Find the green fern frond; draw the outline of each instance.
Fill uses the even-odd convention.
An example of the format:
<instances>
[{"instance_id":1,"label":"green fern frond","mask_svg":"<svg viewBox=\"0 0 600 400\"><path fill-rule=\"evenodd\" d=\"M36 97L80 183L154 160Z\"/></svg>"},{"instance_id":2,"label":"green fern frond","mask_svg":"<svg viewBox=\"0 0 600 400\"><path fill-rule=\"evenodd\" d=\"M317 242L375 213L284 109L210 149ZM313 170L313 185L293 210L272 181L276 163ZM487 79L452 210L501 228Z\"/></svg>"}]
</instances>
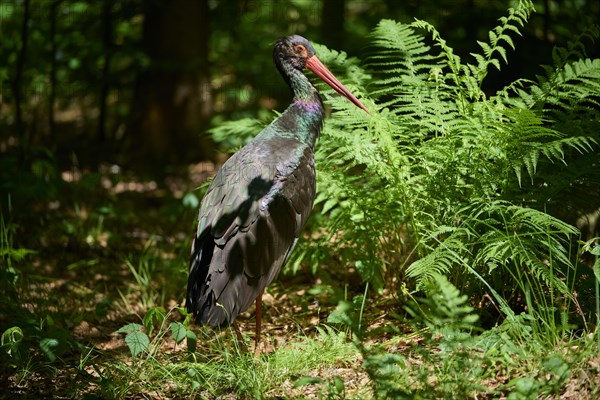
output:
<instances>
[{"instance_id":1,"label":"green fern frond","mask_svg":"<svg viewBox=\"0 0 600 400\"><path fill-rule=\"evenodd\" d=\"M570 296L570 292L564 282L565 275L563 266L571 265L566 245L571 237L577 234L577 229L543 212L529 208L521 207L504 202L494 202L492 203L483 203L474 209L469 218L465 223L472 232L484 232L478 236L478 241L482 246L474 258L474 265L488 266L490 272L499 267L508 271L515 278L515 282L523 282L523 277L529 274L550 287L555 289L564 296Z\"/></svg>"},{"instance_id":2,"label":"green fern frond","mask_svg":"<svg viewBox=\"0 0 600 400\"><path fill-rule=\"evenodd\" d=\"M501 24L489 32L489 44L481 41L477 42L483 51L483 55L474 53L471 54L477 62L477 67L471 70L474 76L478 76L479 86L487 74L489 66L492 65L500 71L500 63L498 58L494 58L497 53L506 63L508 62L506 50L503 44L507 45L514 50L515 48L512 38L507 34L510 32L521 36L519 28L524 26L534 8L532 1L520 1L517 8L513 8L509 9L509 16L498 19Z\"/></svg>"},{"instance_id":3,"label":"green fern frond","mask_svg":"<svg viewBox=\"0 0 600 400\"><path fill-rule=\"evenodd\" d=\"M440 56L444 62L445 65L450 68L451 73L449 75L453 82L455 87L460 87L461 75L461 71L464 71L460 58L441 36L435 27L426 21L416 20L409 26L411 27L424 30L430 33L435 44L435 45L441 49Z\"/></svg>"},{"instance_id":4,"label":"green fern frond","mask_svg":"<svg viewBox=\"0 0 600 400\"><path fill-rule=\"evenodd\" d=\"M425 288L428 297L420 299L422 316L411 309L411 313L415 316L417 320L421 320L432 335L442 335L442 348L450 347L454 347L469 337L470 331L476 330L475 322L479 319L478 315L473 314L474 308L468 304L468 296L461 293L444 275L435 274Z\"/></svg>"},{"instance_id":5,"label":"green fern frond","mask_svg":"<svg viewBox=\"0 0 600 400\"><path fill-rule=\"evenodd\" d=\"M593 42L600 38L600 26L594 25L583 28L583 32L577 34L569 41L565 47L556 47L553 49L552 56L553 64L555 68L560 69L571 60L584 59L588 58L585 47L583 44L585 38ZM551 71L551 68L546 67L546 71Z\"/></svg>"},{"instance_id":6,"label":"green fern frond","mask_svg":"<svg viewBox=\"0 0 600 400\"><path fill-rule=\"evenodd\" d=\"M436 239L434 240L440 244L433 248L428 255L414 262L407 268L406 272L408 277L415 279L417 289L422 289L433 281L438 274L446 275L463 260L468 257L469 251L465 244L463 236L466 232L462 230L455 230L451 236L440 242Z\"/></svg>"},{"instance_id":7,"label":"green fern frond","mask_svg":"<svg viewBox=\"0 0 600 400\"><path fill-rule=\"evenodd\" d=\"M565 110L571 110L576 106L588 104L595 107L600 105L597 95L600 90L600 59L582 59L565 63L561 68L546 68L547 77L538 77L539 83L530 85L528 89L516 88L517 99L506 98L508 104L523 107L540 109L546 105L550 105Z\"/></svg>"}]
</instances>

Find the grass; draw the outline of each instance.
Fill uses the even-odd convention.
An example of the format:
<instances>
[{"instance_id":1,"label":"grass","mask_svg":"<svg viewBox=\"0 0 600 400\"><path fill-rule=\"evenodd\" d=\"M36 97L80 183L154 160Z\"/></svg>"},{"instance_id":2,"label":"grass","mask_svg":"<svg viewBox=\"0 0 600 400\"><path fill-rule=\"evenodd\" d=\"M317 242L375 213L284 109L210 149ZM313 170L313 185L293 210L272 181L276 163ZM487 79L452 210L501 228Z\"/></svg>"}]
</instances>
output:
<instances>
[{"instance_id":1,"label":"grass","mask_svg":"<svg viewBox=\"0 0 600 400\"><path fill-rule=\"evenodd\" d=\"M221 330L193 325L181 307L186 283L188 249L196 211L168 190L117 193L76 182L58 184L57 197L38 200L27 210L13 209L0 220L3 293L0 312L2 397L131 398L324 398L486 399L597 398L600 393L600 363L597 321L587 321L587 328L545 324L526 312L483 329L477 318L490 303L469 300L448 282L442 280L425 292L405 296L368 290L355 276L331 266L314 275L301 269L296 275L283 275L266 291L263 351L258 357L242 348L231 329ZM252 348L254 322L251 309L239 319L247 347ZM132 332L147 338L134 353L126 338ZM178 187L178 194L192 190Z\"/></svg>"}]
</instances>

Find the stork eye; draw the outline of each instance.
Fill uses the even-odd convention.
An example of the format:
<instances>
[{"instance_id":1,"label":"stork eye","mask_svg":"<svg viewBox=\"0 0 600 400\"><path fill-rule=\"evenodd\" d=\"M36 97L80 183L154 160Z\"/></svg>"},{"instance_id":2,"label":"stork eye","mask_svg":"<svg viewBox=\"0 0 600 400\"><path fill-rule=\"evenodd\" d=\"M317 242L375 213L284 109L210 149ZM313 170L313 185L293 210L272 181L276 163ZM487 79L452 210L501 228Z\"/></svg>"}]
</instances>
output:
<instances>
[{"instance_id":1,"label":"stork eye","mask_svg":"<svg viewBox=\"0 0 600 400\"><path fill-rule=\"evenodd\" d=\"M306 56L307 54L306 48L302 45L300 44L298 44L294 46L294 49L295 53L301 56Z\"/></svg>"}]
</instances>

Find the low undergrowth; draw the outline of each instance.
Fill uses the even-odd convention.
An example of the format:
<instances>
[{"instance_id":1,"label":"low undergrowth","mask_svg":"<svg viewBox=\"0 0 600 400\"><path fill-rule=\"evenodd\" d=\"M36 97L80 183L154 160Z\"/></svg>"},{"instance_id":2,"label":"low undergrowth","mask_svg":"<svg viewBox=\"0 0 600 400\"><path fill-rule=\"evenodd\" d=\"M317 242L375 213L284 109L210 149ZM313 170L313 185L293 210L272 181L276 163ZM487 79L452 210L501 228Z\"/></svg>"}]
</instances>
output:
<instances>
[{"instance_id":1,"label":"low undergrowth","mask_svg":"<svg viewBox=\"0 0 600 400\"><path fill-rule=\"evenodd\" d=\"M51 241L35 253L15 244L14 236L20 229L11 222L3 222L3 253L6 263L2 318L2 378L11 396L56 396L83 398L411 398L570 398L595 398L599 389L600 364L596 331L571 329L572 337L548 335L549 329L525 311L484 330L481 325L484 302L477 307L442 275L435 275L420 294L406 292L403 302L391 295L377 295L364 286L361 292L355 291L357 275L347 275L334 283L309 274L284 275L265 294L265 327L261 355L254 355L252 310L239 319L245 342L240 344L232 330L194 326L180 305L185 276L172 275L173 268L185 268L185 262L172 255L185 250L178 242L139 234L125 248L138 248L137 255L97 251L106 245L87 240L86 233L75 246L92 261L45 267L41 274L34 271L48 257L59 260L61 235L53 230L37 238ZM172 212L172 200L165 200L157 214ZM94 223L79 228L88 233L98 228ZM180 217L187 218L192 211L182 207ZM110 242L111 231L104 229L100 233ZM80 224L76 213L68 223ZM342 284L347 290L327 290Z\"/></svg>"}]
</instances>

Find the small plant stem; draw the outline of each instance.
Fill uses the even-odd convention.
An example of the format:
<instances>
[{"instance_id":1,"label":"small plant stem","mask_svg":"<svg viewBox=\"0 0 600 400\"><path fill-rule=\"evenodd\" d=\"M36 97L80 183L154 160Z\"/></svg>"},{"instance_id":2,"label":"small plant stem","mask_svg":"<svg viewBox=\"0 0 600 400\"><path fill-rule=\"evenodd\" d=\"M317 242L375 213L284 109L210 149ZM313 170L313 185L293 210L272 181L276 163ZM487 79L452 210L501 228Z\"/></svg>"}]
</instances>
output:
<instances>
[{"instance_id":1,"label":"small plant stem","mask_svg":"<svg viewBox=\"0 0 600 400\"><path fill-rule=\"evenodd\" d=\"M368 291L369 283L368 281L365 286L365 289L361 305L359 316L358 328L358 332L361 332L362 322L363 313L366 301Z\"/></svg>"}]
</instances>

